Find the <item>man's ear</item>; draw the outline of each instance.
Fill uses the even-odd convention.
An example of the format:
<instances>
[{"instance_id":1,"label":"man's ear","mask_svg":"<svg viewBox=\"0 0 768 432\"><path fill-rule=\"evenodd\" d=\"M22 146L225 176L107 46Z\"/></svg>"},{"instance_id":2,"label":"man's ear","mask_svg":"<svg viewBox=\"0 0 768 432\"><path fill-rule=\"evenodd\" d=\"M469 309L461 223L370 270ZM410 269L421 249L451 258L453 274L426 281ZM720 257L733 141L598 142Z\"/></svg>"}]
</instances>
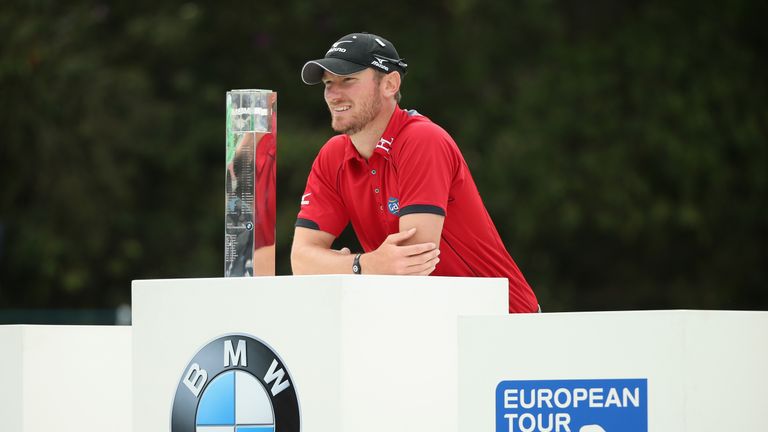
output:
<instances>
[{"instance_id":1,"label":"man's ear","mask_svg":"<svg viewBox=\"0 0 768 432\"><path fill-rule=\"evenodd\" d=\"M393 97L397 94L400 89L401 81L401 75L397 72L392 72L384 76L382 80L382 90L385 97Z\"/></svg>"}]
</instances>

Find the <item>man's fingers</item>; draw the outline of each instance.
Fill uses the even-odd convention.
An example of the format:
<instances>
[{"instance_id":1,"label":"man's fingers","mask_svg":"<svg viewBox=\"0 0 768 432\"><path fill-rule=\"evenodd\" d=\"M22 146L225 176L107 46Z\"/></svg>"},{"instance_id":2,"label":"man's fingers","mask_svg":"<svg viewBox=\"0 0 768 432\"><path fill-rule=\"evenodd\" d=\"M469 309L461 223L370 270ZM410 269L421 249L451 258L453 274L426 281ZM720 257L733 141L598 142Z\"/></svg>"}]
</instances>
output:
<instances>
[{"instance_id":1,"label":"man's fingers","mask_svg":"<svg viewBox=\"0 0 768 432\"><path fill-rule=\"evenodd\" d=\"M416 231L416 228L411 228L411 229L393 234L389 235L385 241L385 243L399 244L400 242L404 241L413 236Z\"/></svg>"},{"instance_id":2,"label":"man's fingers","mask_svg":"<svg viewBox=\"0 0 768 432\"><path fill-rule=\"evenodd\" d=\"M426 252L435 251L439 254L439 249L436 249L436 244L429 242L431 243L423 243L405 246L401 247L403 252L405 256L416 256L422 254Z\"/></svg>"},{"instance_id":3,"label":"man's fingers","mask_svg":"<svg viewBox=\"0 0 768 432\"><path fill-rule=\"evenodd\" d=\"M428 270L431 272L440 260L438 256L439 254L439 250L435 250L416 256L409 257L410 262L405 270L405 274L420 274Z\"/></svg>"},{"instance_id":4,"label":"man's fingers","mask_svg":"<svg viewBox=\"0 0 768 432\"><path fill-rule=\"evenodd\" d=\"M408 268L408 275L421 276L425 276L431 274L435 269L440 260L440 259L436 257L421 264L415 265Z\"/></svg>"},{"instance_id":5,"label":"man's fingers","mask_svg":"<svg viewBox=\"0 0 768 432\"><path fill-rule=\"evenodd\" d=\"M338 254L345 255L349 255L351 254L351 250L349 249L350 248L344 247L336 252L340 253Z\"/></svg>"}]
</instances>

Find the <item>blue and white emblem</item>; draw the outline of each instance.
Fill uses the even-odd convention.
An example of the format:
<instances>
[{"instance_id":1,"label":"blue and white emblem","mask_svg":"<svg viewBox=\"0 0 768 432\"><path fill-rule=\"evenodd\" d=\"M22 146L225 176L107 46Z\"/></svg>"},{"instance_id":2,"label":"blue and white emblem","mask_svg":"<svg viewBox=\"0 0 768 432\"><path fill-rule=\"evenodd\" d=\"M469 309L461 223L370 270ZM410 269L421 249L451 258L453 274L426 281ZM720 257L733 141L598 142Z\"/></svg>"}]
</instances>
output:
<instances>
[{"instance_id":1,"label":"blue and white emblem","mask_svg":"<svg viewBox=\"0 0 768 432\"><path fill-rule=\"evenodd\" d=\"M399 201L398 199L394 197L390 197L388 201L388 209L391 214L395 215L399 215Z\"/></svg>"},{"instance_id":2,"label":"blue and white emblem","mask_svg":"<svg viewBox=\"0 0 768 432\"><path fill-rule=\"evenodd\" d=\"M234 334L217 338L202 348L189 363L178 384L171 414L171 432L300 432L300 418L298 401L294 385L283 362L272 349L260 340L244 334Z\"/></svg>"}]
</instances>

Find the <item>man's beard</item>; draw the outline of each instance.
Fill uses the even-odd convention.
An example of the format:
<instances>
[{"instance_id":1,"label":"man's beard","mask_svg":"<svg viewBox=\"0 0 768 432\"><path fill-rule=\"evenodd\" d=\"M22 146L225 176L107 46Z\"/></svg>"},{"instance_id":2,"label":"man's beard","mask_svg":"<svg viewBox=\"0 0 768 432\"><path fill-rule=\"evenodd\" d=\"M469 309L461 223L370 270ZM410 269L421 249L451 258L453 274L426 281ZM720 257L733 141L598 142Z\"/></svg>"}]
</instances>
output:
<instances>
[{"instance_id":1,"label":"man's beard","mask_svg":"<svg viewBox=\"0 0 768 432\"><path fill-rule=\"evenodd\" d=\"M380 96L374 90L369 98L362 102L359 106L359 111L357 114L346 120L348 124L344 125L336 124L335 118L332 115L332 127L334 131L348 135L353 135L363 130L377 116L381 109L382 103Z\"/></svg>"}]
</instances>

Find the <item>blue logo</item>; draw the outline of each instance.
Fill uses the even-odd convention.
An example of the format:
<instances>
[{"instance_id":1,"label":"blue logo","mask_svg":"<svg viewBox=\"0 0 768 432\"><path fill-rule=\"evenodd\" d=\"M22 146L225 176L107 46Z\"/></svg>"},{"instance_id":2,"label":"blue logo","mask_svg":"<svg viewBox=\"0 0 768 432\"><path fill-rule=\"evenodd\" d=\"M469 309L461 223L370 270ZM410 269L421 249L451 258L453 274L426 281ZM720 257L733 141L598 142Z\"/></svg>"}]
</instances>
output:
<instances>
[{"instance_id":1,"label":"blue logo","mask_svg":"<svg viewBox=\"0 0 768 432\"><path fill-rule=\"evenodd\" d=\"M647 432L647 379L595 379L593 380L546 380L524 381L501 381L496 388L496 432Z\"/></svg>"},{"instance_id":2,"label":"blue logo","mask_svg":"<svg viewBox=\"0 0 768 432\"><path fill-rule=\"evenodd\" d=\"M390 197L388 201L388 208L390 213L394 215L398 215L399 213L399 202L398 198Z\"/></svg>"},{"instance_id":3,"label":"blue logo","mask_svg":"<svg viewBox=\"0 0 768 432\"><path fill-rule=\"evenodd\" d=\"M195 424L199 431L201 427L226 425L242 429L247 425L249 431L255 428L259 431L274 432L275 421L270 397L263 385L250 373L240 370L232 370L224 373L216 377L202 394L198 407Z\"/></svg>"}]
</instances>

